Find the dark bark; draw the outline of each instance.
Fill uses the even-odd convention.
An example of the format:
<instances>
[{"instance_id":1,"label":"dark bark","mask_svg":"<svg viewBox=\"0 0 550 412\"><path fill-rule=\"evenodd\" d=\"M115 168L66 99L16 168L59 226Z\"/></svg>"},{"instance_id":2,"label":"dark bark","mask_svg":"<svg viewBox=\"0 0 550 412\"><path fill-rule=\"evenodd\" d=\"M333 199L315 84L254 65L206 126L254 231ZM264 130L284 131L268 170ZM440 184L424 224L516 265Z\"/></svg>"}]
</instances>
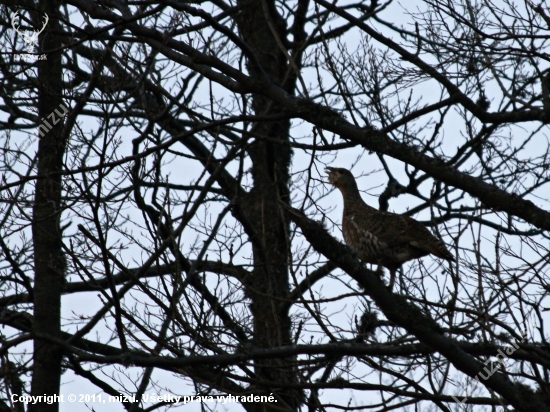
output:
<instances>
[{"instance_id":1,"label":"dark bark","mask_svg":"<svg viewBox=\"0 0 550 412\"><path fill-rule=\"evenodd\" d=\"M259 348L273 348L291 344L291 322L287 310L281 310L280 302L289 295L289 219L279 211L278 199L288 200L289 169L291 160L291 148L285 143L289 141L290 121L284 120L254 123L251 128L254 133L275 139L278 143L257 139L248 150L252 163L252 174L254 186L246 196L240 198L242 208L257 235L253 243L254 269L245 291L252 301L251 308L254 319L254 345ZM281 47L281 40L286 38L285 22L277 12L274 0L240 1L243 8L237 20L241 37L254 54L255 60L247 60L247 67L252 79L261 80L266 74L272 83L293 91L293 77L288 79L289 64ZM281 383L282 385L296 383L297 376L293 366L293 358L255 360L257 379ZM252 107L255 114L260 116L281 114L283 108L259 93L252 96ZM291 409L297 409L301 402L299 392L286 390L278 393Z\"/></svg>"},{"instance_id":2,"label":"dark bark","mask_svg":"<svg viewBox=\"0 0 550 412\"><path fill-rule=\"evenodd\" d=\"M59 30L58 17L59 3L53 0L41 1L41 11L49 16L49 22L42 34L40 46L41 53L46 53L47 60L38 61L38 111L43 123L50 120L51 127L40 140L38 151L38 166L37 175L45 177L36 181L33 214L34 269L35 273L34 288L34 324L33 331L38 334L51 336L58 339L61 335L60 323L61 307L61 293L63 288L66 265L62 242L62 235L60 226L62 179L61 174L49 175L63 170L63 160L66 144L62 134L63 120L54 125L49 116L63 104L62 93L62 75L60 41L55 32ZM59 394L61 372L62 350L58 345L39 339L34 339L34 357L31 394L35 396ZM30 412L53 412L58 410L59 403L39 402L28 406ZM37 13L38 21L43 18Z\"/></svg>"}]
</instances>

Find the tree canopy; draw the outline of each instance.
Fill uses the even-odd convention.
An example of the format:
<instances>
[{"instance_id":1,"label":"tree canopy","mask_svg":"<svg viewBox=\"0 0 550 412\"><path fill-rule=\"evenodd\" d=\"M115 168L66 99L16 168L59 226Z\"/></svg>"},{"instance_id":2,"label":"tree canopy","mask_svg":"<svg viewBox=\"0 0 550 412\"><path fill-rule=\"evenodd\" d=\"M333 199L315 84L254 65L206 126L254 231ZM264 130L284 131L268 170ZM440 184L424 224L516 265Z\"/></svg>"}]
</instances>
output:
<instances>
[{"instance_id":1,"label":"tree canopy","mask_svg":"<svg viewBox=\"0 0 550 412\"><path fill-rule=\"evenodd\" d=\"M550 120L550 10L546 3L529 1L447 0L330 2L326 0L68 0L0 2L2 54L0 65L0 291L0 411L54 412L72 406L67 399L50 402L44 397L79 391L91 395L79 405L95 410L149 411L177 406L197 410L296 411L347 410L550 411L550 384L547 333L549 296L550 166L548 127ZM454 264L429 256L403 264L392 291L376 267L361 262L342 241L342 197L326 180L326 166L345 167L355 175L364 200L371 206L416 218L441 239L456 258Z\"/></svg>"}]
</instances>

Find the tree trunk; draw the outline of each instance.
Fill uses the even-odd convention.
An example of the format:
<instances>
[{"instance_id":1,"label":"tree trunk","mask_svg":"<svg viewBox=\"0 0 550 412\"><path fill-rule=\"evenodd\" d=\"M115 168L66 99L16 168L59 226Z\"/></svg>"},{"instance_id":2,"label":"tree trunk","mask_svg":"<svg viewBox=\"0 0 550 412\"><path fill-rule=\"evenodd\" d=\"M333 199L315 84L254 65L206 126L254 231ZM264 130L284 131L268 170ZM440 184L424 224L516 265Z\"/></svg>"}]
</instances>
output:
<instances>
[{"instance_id":1,"label":"tree trunk","mask_svg":"<svg viewBox=\"0 0 550 412\"><path fill-rule=\"evenodd\" d=\"M289 146L256 139L249 152L252 163L252 174L254 185L246 200L246 210L259 238L252 242L255 266L252 279L247 288L247 294L252 300L251 308L254 318L254 343L257 348L270 348L291 344L291 322L287 312L279 309L283 300L287 298L289 291L288 253L289 247L289 219L280 211L279 200L289 201L289 170L292 152ZM277 42L274 31L280 39L285 39L285 23L276 10L273 0L242 1L244 8L238 21L240 34L254 53L260 68L248 59L247 66L250 75L259 79L266 74L274 82L292 92L294 76L284 79L289 67L287 59ZM296 372L292 366L292 358L255 361L255 370L260 388L266 388L265 381L290 385L297 382ZM287 142L289 138L290 122L285 120L255 123L252 128L253 133ZM261 95L254 95L252 105L255 115L273 115L281 112L281 107ZM277 392L291 409L297 409L300 404L300 395L297 391L284 390Z\"/></svg>"},{"instance_id":2,"label":"tree trunk","mask_svg":"<svg viewBox=\"0 0 550 412\"><path fill-rule=\"evenodd\" d=\"M60 324L61 292L64 285L66 262L64 257L60 224L62 179L60 174L51 175L62 170L66 143L62 135L63 121L58 120L56 125L49 116L62 105L62 75L60 41L56 31L58 27L58 4L53 0L40 2L42 12L36 18L37 23L43 23L44 12L49 16L49 22L40 36L41 42L40 52L53 51L47 54L47 60L38 60L38 80L39 84L38 109L42 125L46 125L47 132L40 138L38 150L38 175L44 177L36 181L35 200L33 211L34 268L35 272L34 287L34 333L42 335L47 335L58 339L61 335ZM34 360L31 392L32 396L59 394L61 369L62 351L56 344L38 338L34 339ZM29 406L29 412L49 412L58 410L59 403L38 402Z\"/></svg>"}]
</instances>

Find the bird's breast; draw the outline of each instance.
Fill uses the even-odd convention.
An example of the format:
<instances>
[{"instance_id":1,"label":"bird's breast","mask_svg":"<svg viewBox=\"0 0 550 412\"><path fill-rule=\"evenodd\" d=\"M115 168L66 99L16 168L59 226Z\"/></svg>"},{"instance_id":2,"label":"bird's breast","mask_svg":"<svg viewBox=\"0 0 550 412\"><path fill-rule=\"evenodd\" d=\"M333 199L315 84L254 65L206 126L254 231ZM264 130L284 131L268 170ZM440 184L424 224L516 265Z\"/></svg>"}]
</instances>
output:
<instances>
[{"instance_id":1,"label":"bird's breast","mask_svg":"<svg viewBox=\"0 0 550 412\"><path fill-rule=\"evenodd\" d=\"M353 215L351 216L345 216L343 219L343 236L346 243L361 259L368 263L376 263L385 255L385 251L387 248L387 243L381 242L377 236L366 228L359 225Z\"/></svg>"}]
</instances>

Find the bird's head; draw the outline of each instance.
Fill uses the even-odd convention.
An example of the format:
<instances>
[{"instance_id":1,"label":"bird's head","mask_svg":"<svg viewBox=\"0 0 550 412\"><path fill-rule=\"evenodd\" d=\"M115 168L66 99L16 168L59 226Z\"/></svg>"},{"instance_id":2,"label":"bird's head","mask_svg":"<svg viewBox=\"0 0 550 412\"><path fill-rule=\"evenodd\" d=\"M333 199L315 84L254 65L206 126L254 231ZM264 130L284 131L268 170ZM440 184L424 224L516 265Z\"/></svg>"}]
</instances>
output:
<instances>
[{"instance_id":1,"label":"bird's head","mask_svg":"<svg viewBox=\"0 0 550 412\"><path fill-rule=\"evenodd\" d=\"M347 189L356 189L357 187L354 176L352 174L349 170L342 168L326 167L325 171L328 175L329 184L330 183L342 191L344 191Z\"/></svg>"}]
</instances>

